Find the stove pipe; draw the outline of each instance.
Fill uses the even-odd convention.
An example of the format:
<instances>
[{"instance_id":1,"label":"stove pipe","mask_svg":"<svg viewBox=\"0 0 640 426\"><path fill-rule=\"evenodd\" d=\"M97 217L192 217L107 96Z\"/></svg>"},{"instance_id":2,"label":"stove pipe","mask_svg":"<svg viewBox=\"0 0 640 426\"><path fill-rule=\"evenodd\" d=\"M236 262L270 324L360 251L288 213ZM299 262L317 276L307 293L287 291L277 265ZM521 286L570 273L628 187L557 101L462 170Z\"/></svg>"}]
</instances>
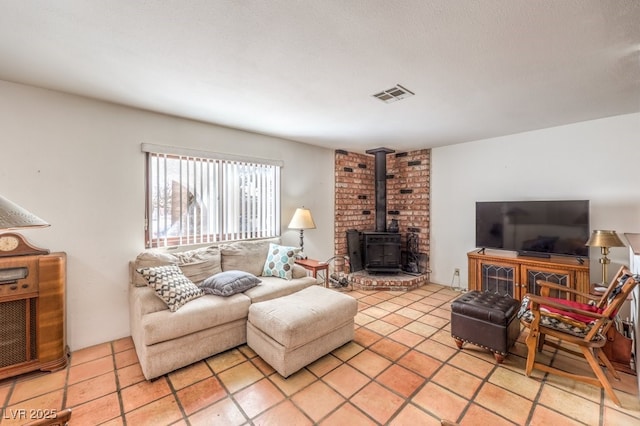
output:
<instances>
[{"instance_id":1,"label":"stove pipe","mask_svg":"<svg viewBox=\"0 0 640 426\"><path fill-rule=\"evenodd\" d=\"M375 157L375 219L376 223L375 228L375 232L386 232L386 206L387 202L386 189L386 177L387 173L386 168L386 155L389 153L394 153L395 151L390 149L382 147L365 151L368 154L373 154Z\"/></svg>"}]
</instances>

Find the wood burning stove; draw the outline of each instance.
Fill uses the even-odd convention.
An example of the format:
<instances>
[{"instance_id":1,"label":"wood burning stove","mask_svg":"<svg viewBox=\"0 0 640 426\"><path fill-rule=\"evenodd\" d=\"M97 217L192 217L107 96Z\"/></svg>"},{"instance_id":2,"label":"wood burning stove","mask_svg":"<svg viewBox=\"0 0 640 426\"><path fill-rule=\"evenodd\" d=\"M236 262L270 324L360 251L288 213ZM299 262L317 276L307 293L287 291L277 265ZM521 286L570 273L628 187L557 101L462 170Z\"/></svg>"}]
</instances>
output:
<instances>
[{"instance_id":1,"label":"wood burning stove","mask_svg":"<svg viewBox=\"0 0 640 426\"><path fill-rule=\"evenodd\" d=\"M375 158L375 205L376 215L375 220L376 226L374 232L363 232L364 265L365 269L369 272L375 273L379 272L396 273L401 271L401 237L399 233L395 232L387 232L386 225L387 196L386 191L386 181L387 177L386 164L386 155L396 151L386 148L379 148L366 151L369 154L374 154Z\"/></svg>"},{"instance_id":2,"label":"wood burning stove","mask_svg":"<svg viewBox=\"0 0 640 426\"><path fill-rule=\"evenodd\" d=\"M399 233L377 232L363 232L364 241L365 263L365 268L368 272L379 273L377 272L397 273L401 271L401 237Z\"/></svg>"}]
</instances>

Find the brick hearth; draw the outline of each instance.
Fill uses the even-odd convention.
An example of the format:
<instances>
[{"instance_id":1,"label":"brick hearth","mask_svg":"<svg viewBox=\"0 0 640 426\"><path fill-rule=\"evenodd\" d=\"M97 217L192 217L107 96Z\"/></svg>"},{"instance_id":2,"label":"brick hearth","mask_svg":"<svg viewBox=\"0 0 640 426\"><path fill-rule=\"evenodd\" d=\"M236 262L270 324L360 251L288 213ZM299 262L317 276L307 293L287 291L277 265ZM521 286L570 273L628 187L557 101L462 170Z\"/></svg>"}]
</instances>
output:
<instances>
[{"instance_id":1,"label":"brick hearth","mask_svg":"<svg viewBox=\"0 0 640 426\"><path fill-rule=\"evenodd\" d=\"M424 274L416 276L404 273L392 274L371 274L363 270L350 274L350 278L354 289L363 290L412 290L428 283L428 275Z\"/></svg>"}]
</instances>

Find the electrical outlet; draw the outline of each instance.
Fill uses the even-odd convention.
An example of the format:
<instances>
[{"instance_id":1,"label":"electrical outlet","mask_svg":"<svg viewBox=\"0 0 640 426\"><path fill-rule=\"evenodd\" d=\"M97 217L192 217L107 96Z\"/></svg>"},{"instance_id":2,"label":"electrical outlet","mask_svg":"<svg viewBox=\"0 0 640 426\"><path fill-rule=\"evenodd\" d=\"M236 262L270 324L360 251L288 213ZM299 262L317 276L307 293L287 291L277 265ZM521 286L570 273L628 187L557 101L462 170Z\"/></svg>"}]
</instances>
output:
<instances>
[{"instance_id":1,"label":"electrical outlet","mask_svg":"<svg viewBox=\"0 0 640 426\"><path fill-rule=\"evenodd\" d=\"M455 268L454 271L454 275L459 276L460 274L460 270L459 268Z\"/></svg>"}]
</instances>

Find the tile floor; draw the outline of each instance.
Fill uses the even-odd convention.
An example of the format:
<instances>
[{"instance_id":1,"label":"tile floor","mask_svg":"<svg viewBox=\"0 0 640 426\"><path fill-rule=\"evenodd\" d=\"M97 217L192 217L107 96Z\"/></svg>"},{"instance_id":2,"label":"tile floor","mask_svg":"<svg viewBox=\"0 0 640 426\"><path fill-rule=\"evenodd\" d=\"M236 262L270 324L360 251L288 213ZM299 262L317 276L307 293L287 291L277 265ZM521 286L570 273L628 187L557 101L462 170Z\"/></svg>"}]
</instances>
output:
<instances>
[{"instance_id":1,"label":"tile floor","mask_svg":"<svg viewBox=\"0 0 640 426\"><path fill-rule=\"evenodd\" d=\"M439 425L442 418L466 425L640 425L640 407L635 376L621 373L622 381L613 383L624 407L616 407L599 388L536 372L533 378L524 377L523 371L525 347L521 342L517 343L503 365L496 365L490 353L470 345L458 351L449 333L450 301L460 295L446 287L430 284L409 292L387 291L353 291L349 293L359 300L355 339L285 380L245 345L194 364L150 382L143 379L131 339L125 338L76 351L72 355L69 368L53 373L35 373L0 381L0 425L23 424L16 417L33 409L51 410L72 407L71 425L322 425ZM557 366L587 370L586 363L549 351L546 355Z\"/></svg>"}]
</instances>

